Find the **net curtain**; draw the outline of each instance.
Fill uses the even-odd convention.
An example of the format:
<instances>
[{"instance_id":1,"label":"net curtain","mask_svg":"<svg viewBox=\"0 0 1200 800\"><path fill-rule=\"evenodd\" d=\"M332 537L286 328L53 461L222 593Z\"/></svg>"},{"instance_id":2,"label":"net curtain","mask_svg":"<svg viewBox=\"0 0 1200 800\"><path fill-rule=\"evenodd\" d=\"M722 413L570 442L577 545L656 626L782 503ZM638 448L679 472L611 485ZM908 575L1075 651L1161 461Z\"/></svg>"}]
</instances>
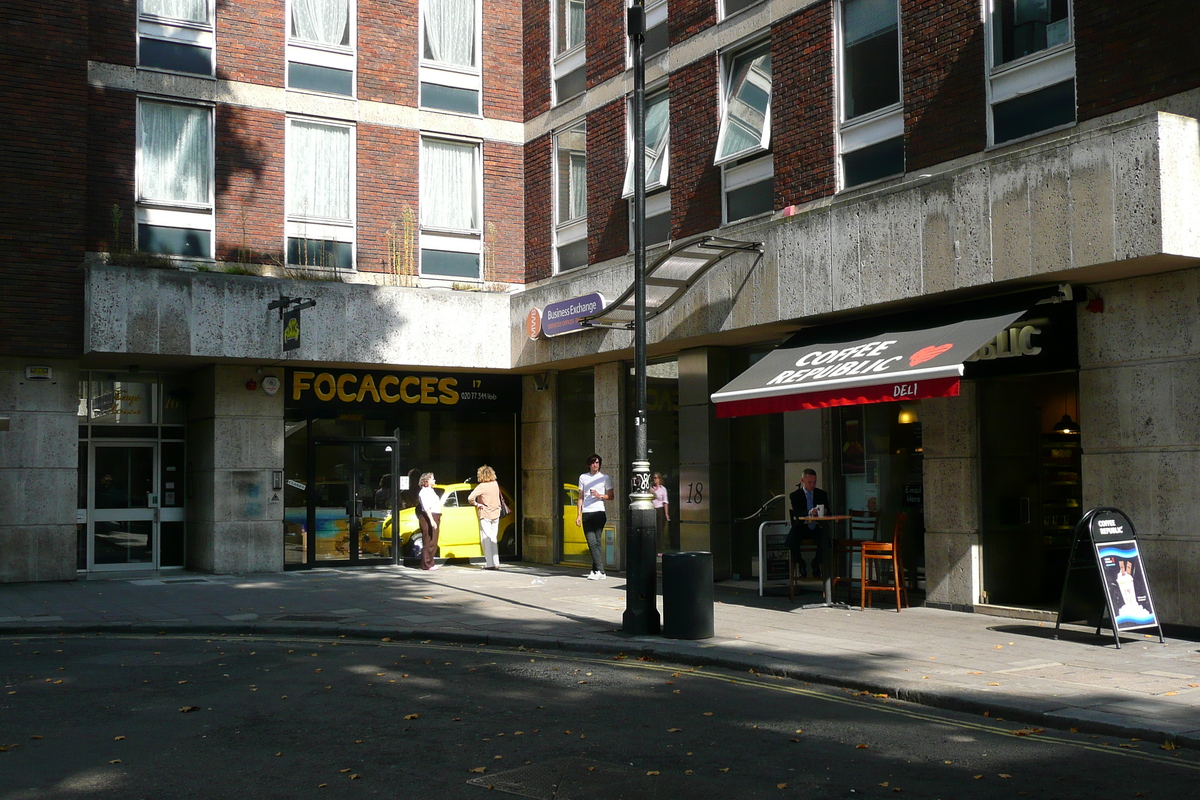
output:
<instances>
[{"instance_id":1,"label":"net curtain","mask_svg":"<svg viewBox=\"0 0 1200 800\"><path fill-rule=\"evenodd\" d=\"M293 36L299 39L320 44L336 46L349 45L349 10L350 0L292 0Z\"/></svg>"},{"instance_id":2,"label":"net curtain","mask_svg":"<svg viewBox=\"0 0 1200 800\"><path fill-rule=\"evenodd\" d=\"M288 142L288 211L289 215L344 221L350 221L350 132L349 128L293 121Z\"/></svg>"},{"instance_id":3,"label":"net curtain","mask_svg":"<svg viewBox=\"0 0 1200 800\"><path fill-rule=\"evenodd\" d=\"M142 159L141 196L143 200L197 204L208 204L210 196L211 155L209 113L207 109L162 103L146 102L142 104L142 130L141 141Z\"/></svg>"},{"instance_id":4,"label":"net curtain","mask_svg":"<svg viewBox=\"0 0 1200 800\"><path fill-rule=\"evenodd\" d=\"M422 167L420 198L421 224L427 227L466 231L477 231L479 227L477 217L476 144L427 139L422 142Z\"/></svg>"},{"instance_id":5,"label":"net curtain","mask_svg":"<svg viewBox=\"0 0 1200 800\"><path fill-rule=\"evenodd\" d=\"M476 0L426 0L423 4L424 39L424 58L435 62L464 67L475 67L475 44Z\"/></svg>"}]
</instances>

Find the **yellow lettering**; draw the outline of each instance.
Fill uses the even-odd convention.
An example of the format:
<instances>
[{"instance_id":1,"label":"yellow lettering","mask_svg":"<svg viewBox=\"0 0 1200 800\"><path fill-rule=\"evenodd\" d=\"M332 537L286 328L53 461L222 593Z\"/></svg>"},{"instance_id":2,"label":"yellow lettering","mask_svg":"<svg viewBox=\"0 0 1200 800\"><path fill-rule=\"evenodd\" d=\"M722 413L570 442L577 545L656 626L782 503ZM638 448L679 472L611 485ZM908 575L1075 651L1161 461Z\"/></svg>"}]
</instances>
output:
<instances>
[{"instance_id":1,"label":"yellow lettering","mask_svg":"<svg viewBox=\"0 0 1200 800\"><path fill-rule=\"evenodd\" d=\"M400 395L387 392L388 388L394 386L399 385L400 381L395 375L385 375L380 381L378 387L379 395L385 403L396 403L401 399Z\"/></svg>"},{"instance_id":2,"label":"yellow lettering","mask_svg":"<svg viewBox=\"0 0 1200 800\"><path fill-rule=\"evenodd\" d=\"M438 402L433 393L436 387L437 381L436 377L427 376L420 379L421 392L420 395L420 402L423 404L435 404Z\"/></svg>"},{"instance_id":3,"label":"yellow lettering","mask_svg":"<svg viewBox=\"0 0 1200 800\"><path fill-rule=\"evenodd\" d=\"M293 372L293 400L299 400L304 390L311 388L311 381L314 377L314 373L310 372Z\"/></svg>"},{"instance_id":4,"label":"yellow lettering","mask_svg":"<svg viewBox=\"0 0 1200 800\"><path fill-rule=\"evenodd\" d=\"M313 390L316 396L322 401L331 401L335 395L336 387L334 377L328 373L319 373L315 378L313 385Z\"/></svg>"},{"instance_id":5,"label":"yellow lettering","mask_svg":"<svg viewBox=\"0 0 1200 800\"><path fill-rule=\"evenodd\" d=\"M459 394L453 389L457 384L457 380L452 378L443 378L438 383L438 388L441 392L440 399L440 403L453 405L459 401Z\"/></svg>"},{"instance_id":6,"label":"yellow lettering","mask_svg":"<svg viewBox=\"0 0 1200 800\"><path fill-rule=\"evenodd\" d=\"M372 375L369 373L363 376L356 400L361 403L366 394L370 392L376 403L380 402L380 398L379 393L376 389L374 379Z\"/></svg>"},{"instance_id":7,"label":"yellow lettering","mask_svg":"<svg viewBox=\"0 0 1200 800\"><path fill-rule=\"evenodd\" d=\"M357 380L357 376L350 374L343 374L337 378L337 393L339 398L344 402L354 402L356 398L355 393L346 391L346 385L355 383Z\"/></svg>"},{"instance_id":8,"label":"yellow lettering","mask_svg":"<svg viewBox=\"0 0 1200 800\"><path fill-rule=\"evenodd\" d=\"M419 395L415 394L411 394L406 390L411 387L420 385L419 379L414 376L406 376L400 383L400 392L401 398L405 403L413 404L420 401Z\"/></svg>"}]
</instances>

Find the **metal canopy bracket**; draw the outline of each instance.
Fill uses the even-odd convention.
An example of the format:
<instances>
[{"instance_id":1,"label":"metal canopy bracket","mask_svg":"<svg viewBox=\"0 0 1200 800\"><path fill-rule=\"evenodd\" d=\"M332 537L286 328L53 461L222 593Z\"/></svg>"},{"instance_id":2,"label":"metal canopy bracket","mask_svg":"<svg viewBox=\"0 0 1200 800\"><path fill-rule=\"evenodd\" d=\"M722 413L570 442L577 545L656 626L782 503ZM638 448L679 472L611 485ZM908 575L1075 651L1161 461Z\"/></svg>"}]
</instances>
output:
<instances>
[{"instance_id":1,"label":"metal canopy bracket","mask_svg":"<svg viewBox=\"0 0 1200 800\"><path fill-rule=\"evenodd\" d=\"M701 234L673 246L647 267L645 280L646 292L646 319L650 319L665 311L677 301L710 269L725 258L738 253L749 252L763 253L762 242L745 242ZM600 327L633 330L635 326L635 286L632 285L617 298L598 313L581 319L579 324L586 327Z\"/></svg>"}]
</instances>

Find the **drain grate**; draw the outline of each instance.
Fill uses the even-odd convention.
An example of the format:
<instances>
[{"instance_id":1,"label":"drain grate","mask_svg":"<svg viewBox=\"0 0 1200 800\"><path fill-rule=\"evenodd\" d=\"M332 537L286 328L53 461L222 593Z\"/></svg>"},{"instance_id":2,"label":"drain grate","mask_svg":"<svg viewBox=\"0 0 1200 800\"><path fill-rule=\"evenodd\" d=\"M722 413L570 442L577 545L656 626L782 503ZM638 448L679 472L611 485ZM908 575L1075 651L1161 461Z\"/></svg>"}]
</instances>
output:
<instances>
[{"instance_id":1,"label":"drain grate","mask_svg":"<svg viewBox=\"0 0 1200 800\"><path fill-rule=\"evenodd\" d=\"M582 758L561 758L541 764L527 766L468 780L468 784L519 796L541 800L655 800L657 781L656 776L648 776L633 769Z\"/></svg>"}]
</instances>

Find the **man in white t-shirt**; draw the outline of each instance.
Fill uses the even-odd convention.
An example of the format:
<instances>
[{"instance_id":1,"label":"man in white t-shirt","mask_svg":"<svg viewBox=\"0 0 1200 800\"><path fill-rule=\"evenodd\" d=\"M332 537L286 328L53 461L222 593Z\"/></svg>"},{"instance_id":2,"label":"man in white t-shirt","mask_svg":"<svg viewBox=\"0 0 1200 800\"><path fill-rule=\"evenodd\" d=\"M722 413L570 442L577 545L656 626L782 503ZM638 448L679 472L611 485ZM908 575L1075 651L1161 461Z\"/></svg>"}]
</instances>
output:
<instances>
[{"instance_id":1,"label":"man in white t-shirt","mask_svg":"<svg viewBox=\"0 0 1200 800\"><path fill-rule=\"evenodd\" d=\"M592 454L587 461L588 472L580 475L578 482L579 489L576 525L580 525L583 529L592 559L592 570L587 577L588 580L605 580L602 540L603 531L607 520L605 501L613 499L613 489L610 477L600 471L602 460L598 454Z\"/></svg>"}]
</instances>

